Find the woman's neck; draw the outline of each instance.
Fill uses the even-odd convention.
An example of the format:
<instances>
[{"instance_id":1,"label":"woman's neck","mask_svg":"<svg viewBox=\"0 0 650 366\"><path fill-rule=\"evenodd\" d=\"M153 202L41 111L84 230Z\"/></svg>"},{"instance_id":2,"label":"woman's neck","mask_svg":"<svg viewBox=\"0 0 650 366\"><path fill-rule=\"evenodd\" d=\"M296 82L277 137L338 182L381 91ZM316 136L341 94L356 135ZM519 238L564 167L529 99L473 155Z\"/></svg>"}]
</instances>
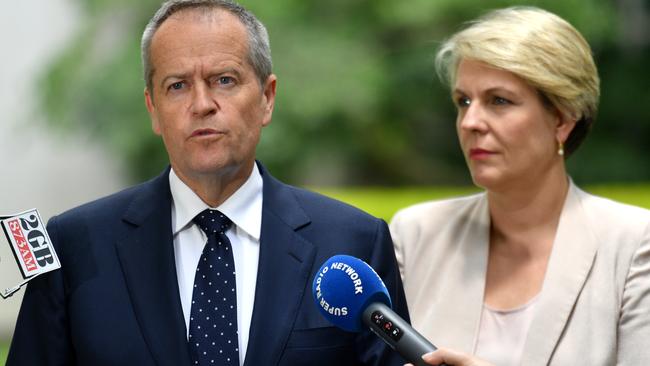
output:
<instances>
[{"instance_id":1,"label":"woman's neck","mask_svg":"<svg viewBox=\"0 0 650 366\"><path fill-rule=\"evenodd\" d=\"M531 238L554 235L569 187L568 178L563 167L558 167L542 178L534 181L529 181L519 187L511 186L506 190L497 192L488 190L488 200L491 222L491 237L506 245L514 245L522 249L535 244Z\"/></svg>"}]
</instances>

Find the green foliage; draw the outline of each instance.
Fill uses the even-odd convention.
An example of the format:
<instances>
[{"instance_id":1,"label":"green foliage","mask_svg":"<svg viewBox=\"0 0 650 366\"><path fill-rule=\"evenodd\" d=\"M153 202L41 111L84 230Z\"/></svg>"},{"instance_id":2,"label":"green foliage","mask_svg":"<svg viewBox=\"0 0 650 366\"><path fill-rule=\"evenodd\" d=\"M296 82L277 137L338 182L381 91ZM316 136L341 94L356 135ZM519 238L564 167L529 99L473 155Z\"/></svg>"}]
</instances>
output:
<instances>
[{"instance_id":1,"label":"green foliage","mask_svg":"<svg viewBox=\"0 0 650 366\"><path fill-rule=\"evenodd\" d=\"M0 342L0 362L3 366L6 362L7 356L8 356L8 352L9 344L4 342Z\"/></svg>"},{"instance_id":2,"label":"green foliage","mask_svg":"<svg viewBox=\"0 0 650 366\"><path fill-rule=\"evenodd\" d=\"M399 209L422 202L462 196L479 192L478 188L470 187L441 187L427 186L429 187L373 188L366 187L348 188L325 188L315 189L319 192L365 210L373 215L389 221ZM617 201L650 209L650 185L644 184L642 185L598 185L588 186L584 189L593 194L613 199Z\"/></svg>"},{"instance_id":3,"label":"green foliage","mask_svg":"<svg viewBox=\"0 0 650 366\"><path fill-rule=\"evenodd\" d=\"M597 185L589 186L585 189L590 193L615 200L621 202L646 208L650 209L650 185L646 184L610 184L608 185Z\"/></svg>"},{"instance_id":4,"label":"green foliage","mask_svg":"<svg viewBox=\"0 0 650 366\"><path fill-rule=\"evenodd\" d=\"M316 189L318 192L337 199L359 208L385 220L389 221L396 212L400 209L418 203L428 201L461 196L479 192L478 188L468 187L429 187L422 186L418 187L402 187L398 188L372 187L330 188Z\"/></svg>"},{"instance_id":5,"label":"green foliage","mask_svg":"<svg viewBox=\"0 0 650 366\"><path fill-rule=\"evenodd\" d=\"M599 115L591 135L578 152L578 159L569 165L570 170L577 172L574 176L577 180L588 180L601 182L648 181L650 177L650 164L646 161L650 151L650 91L650 73L646 70L650 60L650 48L641 51L627 54L611 50L602 52L600 71L602 96Z\"/></svg>"},{"instance_id":6,"label":"green foliage","mask_svg":"<svg viewBox=\"0 0 650 366\"><path fill-rule=\"evenodd\" d=\"M388 0L336 0L326 1L284 0L242 0L242 4L252 10L267 26L271 37L275 72L279 78L274 122L264 131L258 154L274 174L288 181L305 184L469 184L466 168L458 146L454 127L455 113L446 88L435 77L431 61L437 45L465 22L490 9L523 3L519 1L447 0L414 0L407 2ZM80 0L87 14L87 22L77 38L54 64L42 83L43 103L52 123L63 134L72 129L86 129L127 163L134 181L155 175L168 161L159 137L152 134L144 105L139 49L139 39L144 26L159 4L156 0L136 1ZM648 45L624 52L619 41L620 15L614 3L595 0L540 0L525 2L556 12L574 24L593 45L602 76L603 100L598 121L586 144L569 162L570 171L577 182L650 180L650 165L643 163L649 151L650 75L645 69L650 60Z\"/></svg>"}]
</instances>

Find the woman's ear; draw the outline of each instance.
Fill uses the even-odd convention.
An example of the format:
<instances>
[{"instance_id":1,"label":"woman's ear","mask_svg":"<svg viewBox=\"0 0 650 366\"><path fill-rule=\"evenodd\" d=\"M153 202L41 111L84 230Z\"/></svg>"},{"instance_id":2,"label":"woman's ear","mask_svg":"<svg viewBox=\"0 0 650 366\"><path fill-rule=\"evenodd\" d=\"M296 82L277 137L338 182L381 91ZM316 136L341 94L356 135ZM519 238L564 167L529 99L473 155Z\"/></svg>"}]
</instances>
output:
<instances>
[{"instance_id":1,"label":"woman's ear","mask_svg":"<svg viewBox=\"0 0 650 366\"><path fill-rule=\"evenodd\" d=\"M572 116L568 113L556 109L556 139L558 142L565 143L568 138L570 134L573 130L578 120Z\"/></svg>"}]
</instances>

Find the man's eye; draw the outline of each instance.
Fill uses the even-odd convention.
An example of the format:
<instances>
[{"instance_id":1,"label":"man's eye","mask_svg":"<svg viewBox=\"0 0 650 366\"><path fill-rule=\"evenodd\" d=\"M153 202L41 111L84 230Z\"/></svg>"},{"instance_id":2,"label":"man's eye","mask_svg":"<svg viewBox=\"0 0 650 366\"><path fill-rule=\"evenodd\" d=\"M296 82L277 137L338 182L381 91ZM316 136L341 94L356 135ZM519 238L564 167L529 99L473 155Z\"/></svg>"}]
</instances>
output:
<instances>
[{"instance_id":1,"label":"man's eye","mask_svg":"<svg viewBox=\"0 0 650 366\"><path fill-rule=\"evenodd\" d=\"M176 82L172 84L171 84L169 88L173 90L179 90L183 88L184 84L183 82Z\"/></svg>"},{"instance_id":2,"label":"man's eye","mask_svg":"<svg viewBox=\"0 0 650 366\"><path fill-rule=\"evenodd\" d=\"M234 79L232 77L226 76L221 76L223 77L219 77L218 82L223 85L228 85L234 83Z\"/></svg>"}]
</instances>

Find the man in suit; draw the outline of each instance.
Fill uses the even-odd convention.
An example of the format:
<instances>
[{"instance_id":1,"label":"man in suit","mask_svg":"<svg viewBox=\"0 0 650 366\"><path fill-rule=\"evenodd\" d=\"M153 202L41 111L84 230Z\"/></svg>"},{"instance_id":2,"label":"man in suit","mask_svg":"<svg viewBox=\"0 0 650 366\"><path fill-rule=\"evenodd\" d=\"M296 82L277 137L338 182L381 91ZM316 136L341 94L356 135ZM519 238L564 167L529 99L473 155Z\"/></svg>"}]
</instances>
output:
<instances>
[{"instance_id":1,"label":"man in suit","mask_svg":"<svg viewBox=\"0 0 650 366\"><path fill-rule=\"evenodd\" d=\"M52 218L47 227L63 268L33 280L27 288L6 365L209 365L400 365L404 362L368 331L356 335L332 327L318 312L310 294L311 280L321 264L332 255L345 253L364 259L375 268L387 285L397 312L408 319L403 291L386 223L354 208L313 193L286 185L274 179L254 157L262 128L270 123L276 92L276 76L272 74L268 37L262 24L248 11L230 2L215 0L170 1L163 4L144 31L142 46L146 84L145 99L155 133L162 136L171 165L160 177Z\"/></svg>"}]
</instances>

